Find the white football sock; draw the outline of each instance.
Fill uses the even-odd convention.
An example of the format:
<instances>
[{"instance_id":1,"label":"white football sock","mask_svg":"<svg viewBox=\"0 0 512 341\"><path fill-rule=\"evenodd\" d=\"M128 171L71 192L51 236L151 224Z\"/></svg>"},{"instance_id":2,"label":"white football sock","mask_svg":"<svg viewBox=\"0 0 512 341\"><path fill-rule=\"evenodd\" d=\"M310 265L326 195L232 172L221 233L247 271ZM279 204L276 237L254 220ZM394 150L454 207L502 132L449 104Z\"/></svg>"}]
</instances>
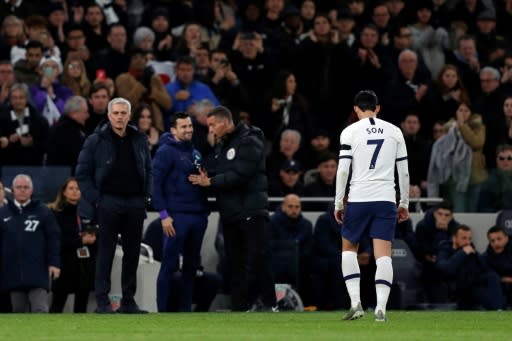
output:
<instances>
[{"instance_id":1,"label":"white football sock","mask_svg":"<svg viewBox=\"0 0 512 341\"><path fill-rule=\"evenodd\" d=\"M354 309L360 302L360 270L359 265L357 259L357 253L352 251L343 251L342 254L342 264L341 264L343 276L347 290L351 300L351 305Z\"/></svg>"},{"instance_id":2,"label":"white football sock","mask_svg":"<svg viewBox=\"0 0 512 341\"><path fill-rule=\"evenodd\" d=\"M385 315L386 311L386 307L388 300L390 292L393 279L393 272L392 261L389 256L384 256L376 259L376 264L375 285L376 289L377 305L375 311L381 310Z\"/></svg>"}]
</instances>

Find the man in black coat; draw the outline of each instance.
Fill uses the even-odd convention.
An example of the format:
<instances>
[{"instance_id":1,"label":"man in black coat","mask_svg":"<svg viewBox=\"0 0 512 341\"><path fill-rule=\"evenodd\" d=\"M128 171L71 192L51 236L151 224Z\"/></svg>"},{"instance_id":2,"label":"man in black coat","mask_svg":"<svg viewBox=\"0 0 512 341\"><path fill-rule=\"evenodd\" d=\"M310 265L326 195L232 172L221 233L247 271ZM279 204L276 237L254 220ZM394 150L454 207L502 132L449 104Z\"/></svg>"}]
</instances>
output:
<instances>
[{"instance_id":1,"label":"man in black coat","mask_svg":"<svg viewBox=\"0 0 512 341\"><path fill-rule=\"evenodd\" d=\"M47 165L53 165L70 166L73 174L75 169L79 154L86 137L85 126L86 121L89 115L86 99L80 96L73 96L67 100L64 109L64 114L55 125L51 127L49 135L47 153Z\"/></svg>"},{"instance_id":2,"label":"man in black coat","mask_svg":"<svg viewBox=\"0 0 512 341\"><path fill-rule=\"evenodd\" d=\"M113 313L109 297L111 270L119 233L122 237L123 258L122 263L122 300L118 312L131 314L148 313L139 308L134 299L137 284L136 275L138 266L143 224L146 214L146 204L151 192L152 177L151 158L146 136L139 132L135 126L129 124L131 113L131 103L123 98L113 98L108 105L108 121L101 125L86 140L80 153L76 170L76 175L82 194L82 198L79 204L78 213L82 218L93 219L97 217L100 228L99 233L95 285L97 305L96 313Z\"/></svg>"},{"instance_id":3,"label":"man in black coat","mask_svg":"<svg viewBox=\"0 0 512 341\"><path fill-rule=\"evenodd\" d=\"M259 299L261 303L252 307L258 310L275 311L275 292L269 258L265 248L266 222L268 220L267 197L267 180L265 169L264 135L259 128L246 126L242 121L235 125L231 112L227 108L220 106L209 112L207 120L210 132L213 132L218 141L216 152L217 163L214 176L210 178L203 170L197 175L190 175L189 180L194 184L206 187L210 187L215 191L224 234L226 258L231 268L232 308L236 311L245 311L250 308L252 303ZM257 288L252 293L251 288Z\"/></svg>"},{"instance_id":4,"label":"man in black coat","mask_svg":"<svg viewBox=\"0 0 512 341\"><path fill-rule=\"evenodd\" d=\"M512 306L512 243L509 236L504 228L499 226L492 226L487 233L489 244L485 253L484 257L487 263L498 275L500 277L501 285L508 306Z\"/></svg>"}]
</instances>

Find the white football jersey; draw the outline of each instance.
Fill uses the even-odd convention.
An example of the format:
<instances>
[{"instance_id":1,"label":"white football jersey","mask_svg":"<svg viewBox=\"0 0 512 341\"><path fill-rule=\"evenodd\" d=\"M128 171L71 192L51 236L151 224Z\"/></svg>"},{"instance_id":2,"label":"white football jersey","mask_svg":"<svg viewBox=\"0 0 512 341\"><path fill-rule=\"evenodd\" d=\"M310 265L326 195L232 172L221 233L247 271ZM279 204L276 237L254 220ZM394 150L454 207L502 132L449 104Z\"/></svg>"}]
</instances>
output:
<instances>
[{"instance_id":1,"label":"white football jersey","mask_svg":"<svg viewBox=\"0 0 512 341\"><path fill-rule=\"evenodd\" d=\"M372 117L362 119L352 124L343 130L340 137L341 144L339 166L345 168L352 166L352 172L348 200L350 202L390 201L396 203L397 198L395 187L395 164L400 163L399 172L401 182L407 182L407 184L400 183L400 189L407 188L407 193L401 196L401 206L407 207L408 201L408 190L407 151L402 132L399 128L381 119ZM344 188L337 188L336 201L342 200L345 190ZM348 173L348 168L343 170ZM338 183L340 187L345 185Z\"/></svg>"}]
</instances>

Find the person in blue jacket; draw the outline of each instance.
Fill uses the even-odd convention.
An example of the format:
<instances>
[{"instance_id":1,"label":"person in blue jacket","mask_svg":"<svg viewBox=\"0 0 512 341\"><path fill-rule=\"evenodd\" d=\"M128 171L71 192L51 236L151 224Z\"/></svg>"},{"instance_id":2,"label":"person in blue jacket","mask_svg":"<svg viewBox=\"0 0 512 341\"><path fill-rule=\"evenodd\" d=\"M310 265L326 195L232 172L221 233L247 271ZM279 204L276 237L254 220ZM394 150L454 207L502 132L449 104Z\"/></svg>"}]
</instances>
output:
<instances>
[{"instance_id":1,"label":"person in blue jacket","mask_svg":"<svg viewBox=\"0 0 512 341\"><path fill-rule=\"evenodd\" d=\"M183 287L180 307L180 311L191 311L192 305L192 296L196 271L200 263L200 252L203 238L207 225L208 212L206 190L189 182L187 177L191 174L198 174L199 170L203 168L203 160L201 155L194 147L192 143L193 127L190 116L185 113L177 113L170 117L170 133L164 133L160 139L159 147L153 159L153 188L152 203L155 210L159 211L164 237L164 244L162 262L157 281L157 301L158 311L163 312L168 311L168 298L171 291L172 275L178 270L179 262L179 254L183 255L182 273Z\"/></svg>"},{"instance_id":2,"label":"person in blue jacket","mask_svg":"<svg viewBox=\"0 0 512 341\"><path fill-rule=\"evenodd\" d=\"M12 184L13 200L0 208L1 272L1 287L5 290L9 290L10 294L13 312L18 313L29 311L35 313L48 313L48 293L50 280L58 278L60 274L60 229L51 210L38 201L31 199L33 191L33 184L31 178L24 174L18 174L14 179Z\"/></svg>"}]
</instances>

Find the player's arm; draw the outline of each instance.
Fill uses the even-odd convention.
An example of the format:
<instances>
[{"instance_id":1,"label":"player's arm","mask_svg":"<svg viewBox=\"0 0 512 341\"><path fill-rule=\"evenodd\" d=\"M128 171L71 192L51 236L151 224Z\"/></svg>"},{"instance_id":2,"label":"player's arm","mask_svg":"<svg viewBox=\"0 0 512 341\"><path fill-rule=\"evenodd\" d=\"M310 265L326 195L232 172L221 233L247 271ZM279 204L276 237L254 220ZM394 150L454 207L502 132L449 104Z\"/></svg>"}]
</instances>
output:
<instances>
[{"instance_id":1,"label":"player's arm","mask_svg":"<svg viewBox=\"0 0 512 341\"><path fill-rule=\"evenodd\" d=\"M345 192L346 187L349 176L350 167L352 160L352 148L349 140L347 131L346 130L342 132L340 140L341 147L340 148L339 158L336 181L336 192L334 206L335 204L335 217L338 223L342 223L342 217L344 208L343 201L346 193Z\"/></svg>"},{"instance_id":2,"label":"player's arm","mask_svg":"<svg viewBox=\"0 0 512 341\"><path fill-rule=\"evenodd\" d=\"M403 136L401 132L399 132L398 139L398 146L397 150L396 163L398 175L398 179L400 192L400 198L398 212L398 217L399 223L408 219L409 195L409 182L408 162L407 151L405 143Z\"/></svg>"}]
</instances>

